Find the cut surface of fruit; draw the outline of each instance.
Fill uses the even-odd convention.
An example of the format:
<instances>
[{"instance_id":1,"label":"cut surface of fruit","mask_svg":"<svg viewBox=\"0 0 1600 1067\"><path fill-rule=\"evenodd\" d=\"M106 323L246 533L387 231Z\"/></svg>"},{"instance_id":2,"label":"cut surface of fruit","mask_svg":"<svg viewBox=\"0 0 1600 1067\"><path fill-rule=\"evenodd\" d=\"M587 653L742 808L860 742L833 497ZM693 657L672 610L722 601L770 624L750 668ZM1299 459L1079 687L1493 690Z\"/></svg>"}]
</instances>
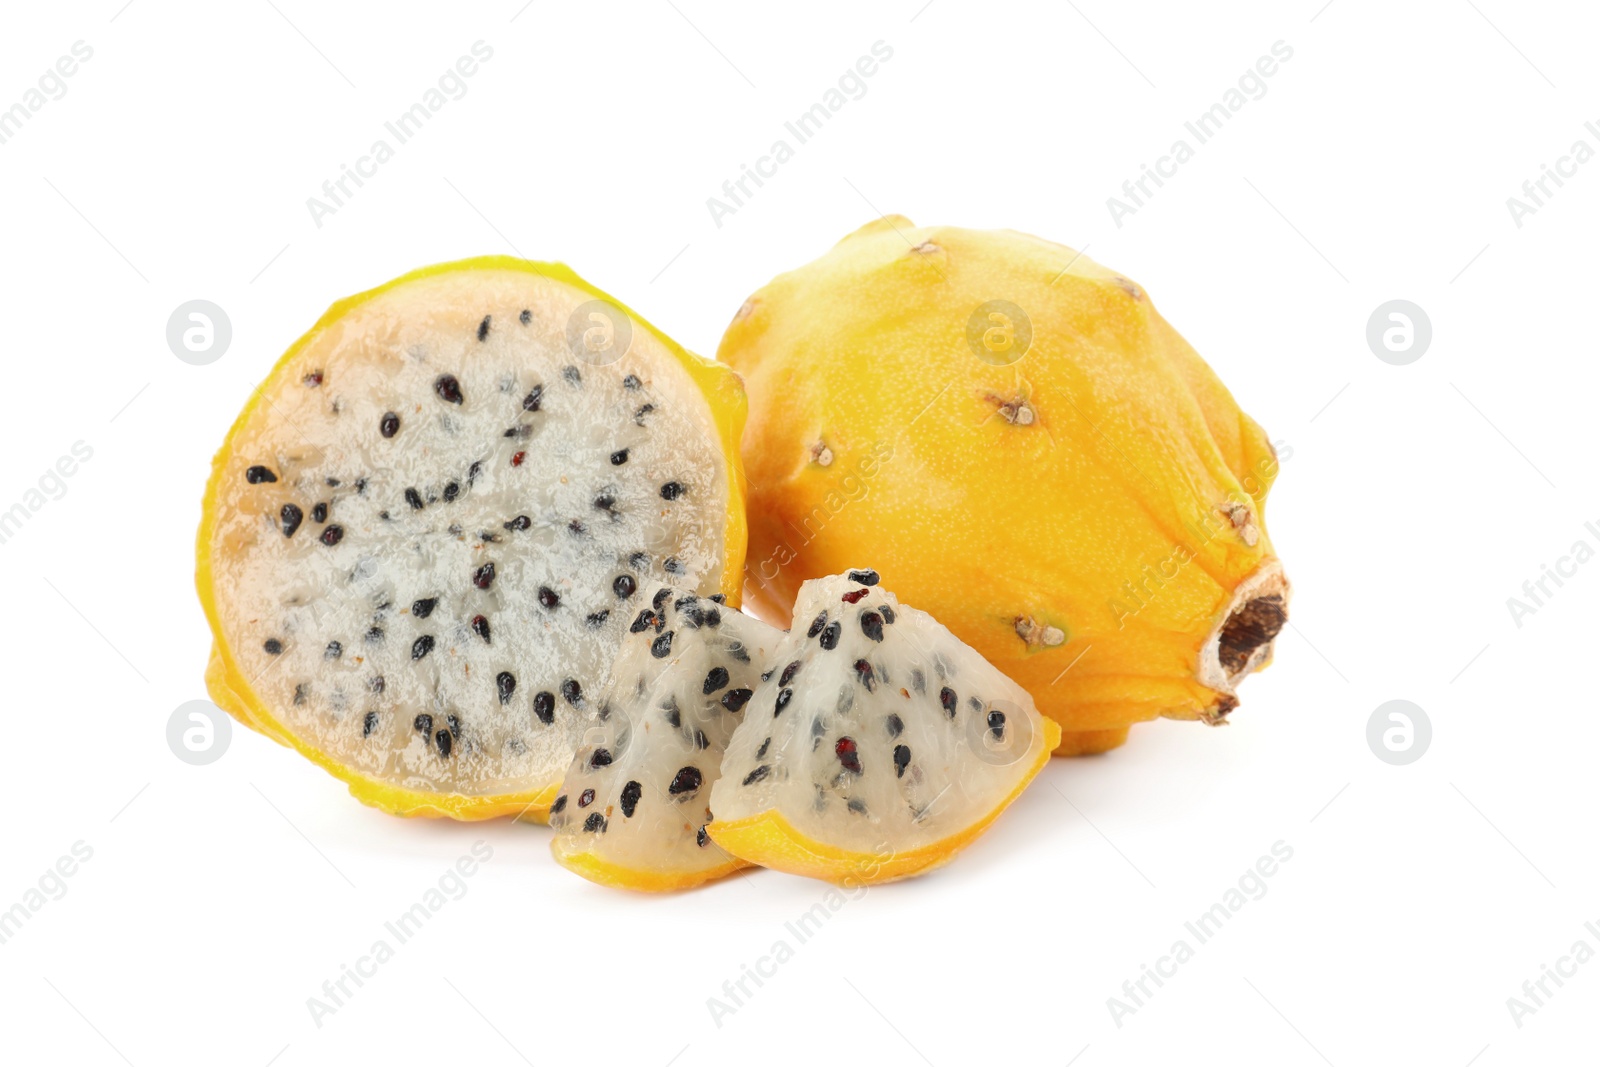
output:
<instances>
[{"instance_id":1,"label":"cut surface of fruit","mask_svg":"<svg viewBox=\"0 0 1600 1067\"><path fill-rule=\"evenodd\" d=\"M723 851L705 832L711 817L709 799L720 772L723 751L784 634L747 615L683 591L662 587L636 612L612 672L612 683L597 705L600 722L585 734L551 810L552 852L561 864L597 883L641 890L680 890L727 874L747 864Z\"/></svg>"},{"instance_id":2,"label":"cut surface of fruit","mask_svg":"<svg viewBox=\"0 0 1600 1067\"><path fill-rule=\"evenodd\" d=\"M848 236L816 261L774 279L743 304L726 331L718 354L744 377L752 403L743 449L752 487L748 602L764 619L787 619L801 580L831 573L868 554L881 561L885 583L935 617L1026 689L1063 728L1062 754L1104 751L1122 743L1131 724L1160 717L1220 722L1236 707L1241 680L1267 664L1287 616L1289 587L1267 531L1263 510L1281 459L1267 435L1135 282L1064 246L1018 232L918 226L889 215Z\"/></svg>"},{"instance_id":3,"label":"cut surface of fruit","mask_svg":"<svg viewBox=\"0 0 1600 1067\"><path fill-rule=\"evenodd\" d=\"M1058 726L1040 714L1028 694L927 614L904 605L880 586L873 570L855 570L802 585L790 631L777 650L772 673L755 692L725 754L722 775L712 791L711 837L730 853L753 863L841 883L863 884L907 877L940 865L977 837L1021 792L1061 740Z\"/></svg>"},{"instance_id":4,"label":"cut surface of fruit","mask_svg":"<svg viewBox=\"0 0 1600 1067\"><path fill-rule=\"evenodd\" d=\"M688 352L561 265L487 257L426 268L335 305L280 361L237 420L214 460L197 543L197 585L215 642L207 679L214 699L244 722L303 753L346 782L358 798L393 813L475 818L520 814L543 819L628 626L651 589L665 581L737 602L744 553L743 480L736 451L745 406L735 375Z\"/></svg>"}]
</instances>

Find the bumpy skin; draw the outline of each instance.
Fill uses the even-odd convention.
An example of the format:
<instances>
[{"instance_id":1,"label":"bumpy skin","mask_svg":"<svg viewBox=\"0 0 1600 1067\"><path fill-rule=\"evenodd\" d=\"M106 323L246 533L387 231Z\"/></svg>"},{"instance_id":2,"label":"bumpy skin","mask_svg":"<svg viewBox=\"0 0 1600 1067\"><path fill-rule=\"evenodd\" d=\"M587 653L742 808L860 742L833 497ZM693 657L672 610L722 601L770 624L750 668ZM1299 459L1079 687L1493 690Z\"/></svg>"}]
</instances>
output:
<instances>
[{"instance_id":1,"label":"bumpy skin","mask_svg":"<svg viewBox=\"0 0 1600 1067\"><path fill-rule=\"evenodd\" d=\"M564 264L523 260L505 256L486 256L434 265L405 274L383 285L334 303L309 331L290 346L242 410L215 457L204 497L197 541L197 591L215 640L204 678L213 701L245 725L293 749L344 782L359 801L394 815L474 820L510 816L544 822L560 783L540 783L528 788L476 795L413 789L361 773L335 759L286 728L255 689L226 638L219 610L213 555L225 478L236 477L242 459L234 454L234 441L256 416L284 376L296 372L297 357L332 331L338 331L342 319L371 300L417 281L448 275L470 276L473 272L534 274L591 297L607 301L628 315L636 329L649 332L685 371L709 404L719 448L726 457L727 509L723 540L724 562L719 588L730 605L738 606L746 540L745 477L737 453L747 406L738 378L723 367L687 351L625 305L586 282Z\"/></svg>"},{"instance_id":2,"label":"bumpy skin","mask_svg":"<svg viewBox=\"0 0 1600 1067\"><path fill-rule=\"evenodd\" d=\"M718 355L743 375L752 402L743 452L752 490L747 601L763 617L785 619L801 582L871 555L889 586L936 617L1029 691L1065 731L1059 754L1102 751L1122 743L1131 724L1164 716L1218 723L1236 704L1235 685L1270 658L1271 640L1285 622L1288 588L1264 526L1262 507L1278 466L1271 443L1192 348L1162 319L1139 286L1063 246L1015 232L918 227L891 216L861 228L816 262L773 280L744 304L727 330ZM1014 311L973 319L989 300L1020 307L1032 332L1025 352Z\"/></svg>"}]
</instances>

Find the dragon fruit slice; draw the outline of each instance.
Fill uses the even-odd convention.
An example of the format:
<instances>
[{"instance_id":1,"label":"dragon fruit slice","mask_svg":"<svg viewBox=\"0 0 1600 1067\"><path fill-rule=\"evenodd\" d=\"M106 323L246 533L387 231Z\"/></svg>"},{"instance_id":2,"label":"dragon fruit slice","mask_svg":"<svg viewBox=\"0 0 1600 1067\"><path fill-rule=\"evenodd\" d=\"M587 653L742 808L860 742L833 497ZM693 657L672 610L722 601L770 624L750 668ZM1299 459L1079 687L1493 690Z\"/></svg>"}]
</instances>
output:
<instances>
[{"instance_id":1,"label":"dragon fruit slice","mask_svg":"<svg viewBox=\"0 0 1600 1067\"><path fill-rule=\"evenodd\" d=\"M737 600L744 550L743 481L736 454L745 401L734 374L690 354L561 265L488 257L427 268L335 305L282 359L239 417L215 459L198 539L198 587L215 641L207 677L214 699L246 723L295 748L346 782L360 800L394 813L479 818L510 813L542 819L583 731L595 721L595 703L627 627L661 581Z\"/></svg>"},{"instance_id":2,"label":"dragon fruit slice","mask_svg":"<svg viewBox=\"0 0 1600 1067\"><path fill-rule=\"evenodd\" d=\"M554 858L570 869L601 884L644 890L669 890L695 886L746 865L712 843L704 828L712 820L708 801L720 771L723 752L784 634L749 616L664 586L636 614L612 672L613 682L599 704L600 725L590 730L578 749L550 815Z\"/></svg>"},{"instance_id":3,"label":"dragon fruit slice","mask_svg":"<svg viewBox=\"0 0 1600 1067\"><path fill-rule=\"evenodd\" d=\"M1059 739L1059 727L1036 710L1030 695L928 615L900 603L879 586L876 571L859 570L803 583L792 625L773 662L783 665L756 690L724 756L723 774L712 791L710 836L729 853L752 863L845 884L887 881L917 874L946 862L985 830L1043 766Z\"/></svg>"}]
</instances>

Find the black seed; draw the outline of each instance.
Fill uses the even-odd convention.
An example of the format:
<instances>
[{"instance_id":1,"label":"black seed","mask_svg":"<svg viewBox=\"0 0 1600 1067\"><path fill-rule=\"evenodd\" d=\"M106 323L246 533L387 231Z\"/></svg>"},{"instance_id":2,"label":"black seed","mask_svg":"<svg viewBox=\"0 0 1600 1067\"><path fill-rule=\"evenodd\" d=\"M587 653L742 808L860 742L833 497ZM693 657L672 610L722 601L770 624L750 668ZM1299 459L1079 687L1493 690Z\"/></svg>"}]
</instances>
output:
<instances>
[{"instance_id":1,"label":"black seed","mask_svg":"<svg viewBox=\"0 0 1600 1067\"><path fill-rule=\"evenodd\" d=\"M849 581L868 586L877 585L881 577L875 570L867 569L865 570L853 570L848 572L847 577Z\"/></svg>"},{"instance_id":2,"label":"black seed","mask_svg":"<svg viewBox=\"0 0 1600 1067\"><path fill-rule=\"evenodd\" d=\"M367 643L377 643L382 641L385 635L384 631L381 627L374 625L367 630L364 636Z\"/></svg>"},{"instance_id":3,"label":"black seed","mask_svg":"<svg viewBox=\"0 0 1600 1067\"><path fill-rule=\"evenodd\" d=\"M278 481L276 474L266 466L255 465L248 468L245 473L246 481L251 484L270 483Z\"/></svg>"},{"instance_id":4,"label":"black seed","mask_svg":"<svg viewBox=\"0 0 1600 1067\"><path fill-rule=\"evenodd\" d=\"M801 667L800 661L791 661L784 669L779 678L780 687L789 685Z\"/></svg>"},{"instance_id":5,"label":"black seed","mask_svg":"<svg viewBox=\"0 0 1600 1067\"><path fill-rule=\"evenodd\" d=\"M674 631L667 631L656 638L651 644L651 653L656 658L664 658L670 654Z\"/></svg>"},{"instance_id":6,"label":"black seed","mask_svg":"<svg viewBox=\"0 0 1600 1067\"><path fill-rule=\"evenodd\" d=\"M443 499L447 502L453 502L459 494L460 488L459 484L454 481L450 481L444 488L442 492Z\"/></svg>"},{"instance_id":7,"label":"black seed","mask_svg":"<svg viewBox=\"0 0 1600 1067\"><path fill-rule=\"evenodd\" d=\"M441 758L449 758L453 745L453 740L449 730L438 730L434 736L435 745Z\"/></svg>"},{"instance_id":8,"label":"black seed","mask_svg":"<svg viewBox=\"0 0 1600 1067\"><path fill-rule=\"evenodd\" d=\"M420 510L424 508L424 503L418 491L414 487L405 489L404 496L409 506L414 510Z\"/></svg>"},{"instance_id":9,"label":"black seed","mask_svg":"<svg viewBox=\"0 0 1600 1067\"><path fill-rule=\"evenodd\" d=\"M656 621L656 614L649 609L643 609L630 626L630 633L639 633L652 627Z\"/></svg>"},{"instance_id":10,"label":"black seed","mask_svg":"<svg viewBox=\"0 0 1600 1067\"><path fill-rule=\"evenodd\" d=\"M868 638L879 643L883 640L883 617L875 611L869 611L862 614L860 618L860 624L863 631Z\"/></svg>"},{"instance_id":11,"label":"black seed","mask_svg":"<svg viewBox=\"0 0 1600 1067\"><path fill-rule=\"evenodd\" d=\"M853 797L848 800L846 805L848 810L852 813L857 814L864 814L866 811L866 806L864 801L857 797Z\"/></svg>"},{"instance_id":12,"label":"black seed","mask_svg":"<svg viewBox=\"0 0 1600 1067\"><path fill-rule=\"evenodd\" d=\"M975 712L982 712L984 708L983 702L976 697L970 697L968 703Z\"/></svg>"},{"instance_id":13,"label":"black seed","mask_svg":"<svg viewBox=\"0 0 1600 1067\"><path fill-rule=\"evenodd\" d=\"M453 375L442 375L434 382L434 388L437 395L447 402L459 405L464 401L459 382Z\"/></svg>"},{"instance_id":14,"label":"black seed","mask_svg":"<svg viewBox=\"0 0 1600 1067\"><path fill-rule=\"evenodd\" d=\"M763 764L755 768L743 779L742 784L748 786L760 781L766 778L770 772L770 766Z\"/></svg>"},{"instance_id":15,"label":"black seed","mask_svg":"<svg viewBox=\"0 0 1600 1067\"><path fill-rule=\"evenodd\" d=\"M726 601L726 594L718 593L706 598L720 605L725 605Z\"/></svg>"},{"instance_id":16,"label":"black seed","mask_svg":"<svg viewBox=\"0 0 1600 1067\"><path fill-rule=\"evenodd\" d=\"M891 739L899 737L903 731L904 725L903 721L898 714L890 713L885 720L885 729Z\"/></svg>"},{"instance_id":17,"label":"black seed","mask_svg":"<svg viewBox=\"0 0 1600 1067\"><path fill-rule=\"evenodd\" d=\"M491 628L489 622L486 617L481 615L475 615L471 621L471 627L476 634L486 643L491 643Z\"/></svg>"},{"instance_id":18,"label":"black seed","mask_svg":"<svg viewBox=\"0 0 1600 1067\"><path fill-rule=\"evenodd\" d=\"M562 683L561 688L562 695L567 702L574 706L579 706L583 699L582 688L579 682L574 679L567 679Z\"/></svg>"},{"instance_id":19,"label":"black seed","mask_svg":"<svg viewBox=\"0 0 1600 1067\"><path fill-rule=\"evenodd\" d=\"M883 618L884 624L893 624L896 618L892 608L886 604L880 607L879 611Z\"/></svg>"},{"instance_id":20,"label":"black seed","mask_svg":"<svg viewBox=\"0 0 1600 1067\"><path fill-rule=\"evenodd\" d=\"M520 323L524 325L530 324L532 317L531 311L527 309L523 309L520 313L519 318Z\"/></svg>"},{"instance_id":21,"label":"black seed","mask_svg":"<svg viewBox=\"0 0 1600 1067\"><path fill-rule=\"evenodd\" d=\"M482 466L481 461L474 461L469 468L467 478L469 487L474 484L478 476L481 472Z\"/></svg>"},{"instance_id":22,"label":"black seed","mask_svg":"<svg viewBox=\"0 0 1600 1067\"><path fill-rule=\"evenodd\" d=\"M583 828L586 832L603 833L607 827L607 822L603 815L598 811L589 814L585 821Z\"/></svg>"},{"instance_id":23,"label":"black seed","mask_svg":"<svg viewBox=\"0 0 1600 1067\"><path fill-rule=\"evenodd\" d=\"M699 789L703 781L703 776L700 770L692 766L686 766L678 770L669 788L669 794L675 796L691 793Z\"/></svg>"},{"instance_id":24,"label":"black seed","mask_svg":"<svg viewBox=\"0 0 1600 1067\"><path fill-rule=\"evenodd\" d=\"M601 767L608 766L614 761L612 755L606 748L597 748L591 754L588 764L591 769L596 769Z\"/></svg>"},{"instance_id":25,"label":"black seed","mask_svg":"<svg viewBox=\"0 0 1600 1067\"><path fill-rule=\"evenodd\" d=\"M683 494L686 490L682 484L675 481L671 481L662 485L660 489L660 496L664 499L669 501L674 500Z\"/></svg>"},{"instance_id":26,"label":"black seed","mask_svg":"<svg viewBox=\"0 0 1600 1067\"><path fill-rule=\"evenodd\" d=\"M531 525L531 519L525 515L518 515L514 519L510 520L503 524L503 529L520 531L528 529Z\"/></svg>"},{"instance_id":27,"label":"black seed","mask_svg":"<svg viewBox=\"0 0 1600 1067\"><path fill-rule=\"evenodd\" d=\"M269 655L277 655L281 653L283 649L282 643L278 639L270 638L263 643L263 648Z\"/></svg>"},{"instance_id":28,"label":"black seed","mask_svg":"<svg viewBox=\"0 0 1600 1067\"><path fill-rule=\"evenodd\" d=\"M613 591L619 599L628 599L635 593L637 586L635 581L629 574L617 575L613 582Z\"/></svg>"},{"instance_id":29,"label":"black seed","mask_svg":"<svg viewBox=\"0 0 1600 1067\"><path fill-rule=\"evenodd\" d=\"M838 739L835 745L835 754L841 764L846 771L855 774L861 774L862 770L857 745L852 738L846 736Z\"/></svg>"},{"instance_id":30,"label":"black seed","mask_svg":"<svg viewBox=\"0 0 1600 1067\"><path fill-rule=\"evenodd\" d=\"M666 712L665 719L676 729L682 726L681 713L676 701L675 697L669 697L668 703L662 706Z\"/></svg>"},{"instance_id":31,"label":"black seed","mask_svg":"<svg viewBox=\"0 0 1600 1067\"><path fill-rule=\"evenodd\" d=\"M551 609L559 605L560 601L560 596L553 590L546 586L541 586L538 591L537 596L540 604L547 609Z\"/></svg>"},{"instance_id":32,"label":"black seed","mask_svg":"<svg viewBox=\"0 0 1600 1067\"><path fill-rule=\"evenodd\" d=\"M697 846L701 848L706 848L710 841L706 826L701 826L696 833L696 838Z\"/></svg>"},{"instance_id":33,"label":"black seed","mask_svg":"<svg viewBox=\"0 0 1600 1067\"><path fill-rule=\"evenodd\" d=\"M379 716L377 712L373 711L368 711L364 717L363 724L363 737L369 737L377 727L379 720Z\"/></svg>"},{"instance_id":34,"label":"black seed","mask_svg":"<svg viewBox=\"0 0 1600 1067\"><path fill-rule=\"evenodd\" d=\"M341 483L339 479L331 477L325 478L325 484L334 488L338 487Z\"/></svg>"},{"instance_id":35,"label":"black seed","mask_svg":"<svg viewBox=\"0 0 1600 1067\"><path fill-rule=\"evenodd\" d=\"M649 558L647 554L643 552L633 552L628 559L628 565L636 570L643 570L647 568L649 563Z\"/></svg>"},{"instance_id":36,"label":"black seed","mask_svg":"<svg viewBox=\"0 0 1600 1067\"><path fill-rule=\"evenodd\" d=\"M1003 737L1006 720L1005 714L998 710L991 710L986 717L987 724L990 732L997 741Z\"/></svg>"},{"instance_id":37,"label":"black seed","mask_svg":"<svg viewBox=\"0 0 1600 1067\"><path fill-rule=\"evenodd\" d=\"M592 629L597 629L604 625L609 616L609 610L603 609L600 611L586 615L585 622Z\"/></svg>"},{"instance_id":38,"label":"black seed","mask_svg":"<svg viewBox=\"0 0 1600 1067\"><path fill-rule=\"evenodd\" d=\"M631 818L642 795L642 785L637 781L630 780L624 786L620 794L620 806L625 818Z\"/></svg>"},{"instance_id":39,"label":"black seed","mask_svg":"<svg viewBox=\"0 0 1600 1067\"><path fill-rule=\"evenodd\" d=\"M631 390L638 390L642 385L642 381L635 375L629 374L624 377L623 382L624 387Z\"/></svg>"},{"instance_id":40,"label":"black seed","mask_svg":"<svg viewBox=\"0 0 1600 1067\"><path fill-rule=\"evenodd\" d=\"M697 729L695 732L695 744L698 749L704 750L710 747L710 741L706 734L702 731Z\"/></svg>"},{"instance_id":41,"label":"black seed","mask_svg":"<svg viewBox=\"0 0 1600 1067\"><path fill-rule=\"evenodd\" d=\"M720 611L714 607L707 609L703 609L701 616L701 624L710 628L715 628L719 626L722 620L722 616Z\"/></svg>"},{"instance_id":42,"label":"black seed","mask_svg":"<svg viewBox=\"0 0 1600 1067\"><path fill-rule=\"evenodd\" d=\"M499 700L502 705L508 704L516 688L516 680L513 674L507 671L502 671L497 675L496 682Z\"/></svg>"},{"instance_id":43,"label":"black seed","mask_svg":"<svg viewBox=\"0 0 1600 1067\"><path fill-rule=\"evenodd\" d=\"M862 684L871 692L875 687L874 671L872 665L864 659L858 659L853 666Z\"/></svg>"},{"instance_id":44,"label":"black seed","mask_svg":"<svg viewBox=\"0 0 1600 1067\"><path fill-rule=\"evenodd\" d=\"M490 588L495 578L495 564L491 561L483 565L476 570L472 577L473 584L480 589L486 590Z\"/></svg>"},{"instance_id":45,"label":"black seed","mask_svg":"<svg viewBox=\"0 0 1600 1067\"><path fill-rule=\"evenodd\" d=\"M389 521L391 517L389 510L384 510L380 512L380 518L385 521Z\"/></svg>"},{"instance_id":46,"label":"black seed","mask_svg":"<svg viewBox=\"0 0 1600 1067\"><path fill-rule=\"evenodd\" d=\"M381 693L385 690L386 685L385 678L381 675L376 675L368 681L368 687L370 691L376 694Z\"/></svg>"},{"instance_id":47,"label":"black seed","mask_svg":"<svg viewBox=\"0 0 1600 1067\"><path fill-rule=\"evenodd\" d=\"M572 365L568 365L563 368L562 372L563 378L571 384L575 386L579 385L582 380L581 374L578 368Z\"/></svg>"},{"instance_id":48,"label":"black seed","mask_svg":"<svg viewBox=\"0 0 1600 1067\"><path fill-rule=\"evenodd\" d=\"M568 532L576 536L581 536L587 533L587 528L579 519L574 519L568 522Z\"/></svg>"},{"instance_id":49,"label":"black seed","mask_svg":"<svg viewBox=\"0 0 1600 1067\"><path fill-rule=\"evenodd\" d=\"M666 600L670 598L671 590L664 587L659 589L652 599L652 605L658 613L660 612Z\"/></svg>"},{"instance_id":50,"label":"black seed","mask_svg":"<svg viewBox=\"0 0 1600 1067\"><path fill-rule=\"evenodd\" d=\"M328 504L325 502L318 502L313 507L311 514L313 521L320 524L326 521L328 513Z\"/></svg>"},{"instance_id":51,"label":"black seed","mask_svg":"<svg viewBox=\"0 0 1600 1067\"><path fill-rule=\"evenodd\" d=\"M825 612L818 615L811 624L807 632L807 638L815 638L823 629L827 623L827 614Z\"/></svg>"},{"instance_id":52,"label":"black seed","mask_svg":"<svg viewBox=\"0 0 1600 1067\"><path fill-rule=\"evenodd\" d=\"M612 465L619 466L627 462L629 455L629 449L625 448L614 452L610 455L610 461Z\"/></svg>"},{"instance_id":53,"label":"black seed","mask_svg":"<svg viewBox=\"0 0 1600 1067\"><path fill-rule=\"evenodd\" d=\"M733 642L727 648L728 655L742 663L750 663L750 655L741 642Z\"/></svg>"},{"instance_id":54,"label":"black seed","mask_svg":"<svg viewBox=\"0 0 1600 1067\"><path fill-rule=\"evenodd\" d=\"M453 714L449 714L445 717L449 733L452 738L459 738L460 730L460 726L459 719Z\"/></svg>"},{"instance_id":55,"label":"black seed","mask_svg":"<svg viewBox=\"0 0 1600 1067\"><path fill-rule=\"evenodd\" d=\"M398 415L392 411L384 414L380 421L380 433L386 439L394 437L398 431L401 421Z\"/></svg>"},{"instance_id":56,"label":"black seed","mask_svg":"<svg viewBox=\"0 0 1600 1067\"><path fill-rule=\"evenodd\" d=\"M728 685L730 678L728 671L724 667L716 666L708 673L703 684L703 694L709 695L720 690Z\"/></svg>"},{"instance_id":57,"label":"black seed","mask_svg":"<svg viewBox=\"0 0 1600 1067\"><path fill-rule=\"evenodd\" d=\"M292 503L284 504L280 511L280 516L282 528L285 537L292 537L302 523L304 515L300 507Z\"/></svg>"},{"instance_id":58,"label":"black seed","mask_svg":"<svg viewBox=\"0 0 1600 1067\"><path fill-rule=\"evenodd\" d=\"M762 743L757 750L756 757L758 759L764 758L770 746L772 738L769 735Z\"/></svg>"},{"instance_id":59,"label":"black seed","mask_svg":"<svg viewBox=\"0 0 1600 1067\"><path fill-rule=\"evenodd\" d=\"M837 647L838 641L841 634L841 627L839 622L835 621L827 625L820 636L820 646L825 650L832 650Z\"/></svg>"},{"instance_id":60,"label":"black seed","mask_svg":"<svg viewBox=\"0 0 1600 1067\"><path fill-rule=\"evenodd\" d=\"M911 757L910 749L903 744L895 746L893 753L893 760L897 778L903 777L906 768L909 764Z\"/></svg>"},{"instance_id":61,"label":"black seed","mask_svg":"<svg viewBox=\"0 0 1600 1067\"><path fill-rule=\"evenodd\" d=\"M668 557L663 563L663 568L667 573L679 576L685 574L685 569L682 563L675 557Z\"/></svg>"},{"instance_id":62,"label":"black seed","mask_svg":"<svg viewBox=\"0 0 1600 1067\"><path fill-rule=\"evenodd\" d=\"M412 725L416 731L426 734L431 733L433 721L432 716L426 713L423 713L416 716Z\"/></svg>"},{"instance_id":63,"label":"black seed","mask_svg":"<svg viewBox=\"0 0 1600 1067\"><path fill-rule=\"evenodd\" d=\"M546 691L541 691L535 695L533 702L533 708L535 715L541 723L548 725L553 722L555 702L553 694Z\"/></svg>"},{"instance_id":64,"label":"black seed","mask_svg":"<svg viewBox=\"0 0 1600 1067\"><path fill-rule=\"evenodd\" d=\"M591 788L587 788L579 795L578 805L580 808L587 807L595 798L595 791Z\"/></svg>"},{"instance_id":65,"label":"black seed","mask_svg":"<svg viewBox=\"0 0 1600 1067\"><path fill-rule=\"evenodd\" d=\"M485 316L478 326L477 334L477 338L480 343L485 342L490 330L492 316Z\"/></svg>"},{"instance_id":66,"label":"black seed","mask_svg":"<svg viewBox=\"0 0 1600 1067\"><path fill-rule=\"evenodd\" d=\"M916 693L921 694L925 692L926 681L923 671L919 668L913 668L911 673L912 681L912 687Z\"/></svg>"},{"instance_id":67,"label":"black seed","mask_svg":"<svg viewBox=\"0 0 1600 1067\"><path fill-rule=\"evenodd\" d=\"M737 688L730 691L723 696L721 703L728 711L737 713L741 710L753 695L753 690L746 688Z\"/></svg>"},{"instance_id":68,"label":"black seed","mask_svg":"<svg viewBox=\"0 0 1600 1067\"><path fill-rule=\"evenodd\" d=\"M509 428L503 433L503 438L524 438L532 434L533 426L526 424L520 424Z\"/></svg>"},{"instance_id":69,"label":"black seed","mask_svg":"<svg viewBox=\"0 0 1600 1067\"><path fill-rule=\"evenodd\" d=\"M423 598L414 601L411 607L411 612L415 618L424 619L430 616L434 609L438 598Z\"/></svg>"},{"instance_id":70,"label":"black seed","mask_svg":"<svg viewBox=\"0 0 1600 1067\"><path fill-rule=\"evenodd\" d=\"M325 649L324 655L325 659L339 659L342 655L342 644L336 640L329 642Z\"/></svg>"},{"instance_id":71,"label":"black seed","mask_svg":"<svg viewBox=\"0 0 1600 1067\"><path fill-rule=\"evenodd\" d=\"M955 718L958 699L956 694L952 688L947 686L940 689L940 702L946 713L951 719Z\"/></svg>"},{"instance_id":72,"label":"black seed","mask_svg":"<svg viewBox=\"0 0 1600 1067\"><path fill-rule=\"evenodd\" d=\"M793 693L792 689L786 688L782 688L775 699L774 710L775 719L788 705L792 699Z\"/></svg>"},{"instance_id":73,"label":"black seed","mask_svg":"<svg viewBox=\"0 0 1600 1067\"><path fill-rule=\"evenodd\" d=\"M430 635L422 635L415 640L411 649L411 657L413 661L421 660L432 651L435 645L435 638Z\"/></svg>"},{"instance_id":74,"label":"black seed","mask_svg":"<svg viewBox=\"0 0 1600 1067\"><path fill-rule=\"evenodd\" d=\"M550 814L558 814L565 810L568 799L567 794L562 794L556 798L550 809Z\"/></svg>"},{"instance_id":75,"label":"black seed","mask_svg":"<svg viewBox=\"0 0 1600 1067\"><path fill-rule=\"evenodd\" d=\"M320 536L319 540L325 545L331 547L337 544L342 540L344 532L341 526L334 524L326 526Z\"/></svg>"}]
</instances>

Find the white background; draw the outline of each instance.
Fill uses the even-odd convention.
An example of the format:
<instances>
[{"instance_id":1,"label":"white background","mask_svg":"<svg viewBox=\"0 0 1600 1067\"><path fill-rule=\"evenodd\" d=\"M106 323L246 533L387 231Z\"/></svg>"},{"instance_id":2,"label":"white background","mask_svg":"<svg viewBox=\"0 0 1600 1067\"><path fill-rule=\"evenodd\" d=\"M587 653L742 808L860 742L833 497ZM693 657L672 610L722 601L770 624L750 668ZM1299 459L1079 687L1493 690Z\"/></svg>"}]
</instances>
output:
<instances>
[{"instance_id":1,"label":"white background","mask_svg":"<svg viewBox=\"0 0 1600 1067\"><path fill-rule=\"evenodd\" d=\"M919 1L776 6L681 0L588 6L517 0L450 5L103 1L8 6L0 42L0 107L11 105L79 39L94 55L0 152L6 393L0 511L81 439L94 455L1 551L6 689L0 910L18 902L78 840L94 854L0 951L0 1028L9 1062L276 1064L375 1062L885 1063L1567 1063L1592 1060L1600 961L1586 964L1518 1027L1505 1002L1597 925L1595 643L1600 561L1586 564L1518 627L1505 603L1600 522L1594 471L1598 160L1516 226L1505 202L1600 119L1592 8L1486 0L1122 4ZM1068 244L1136 278L1287 451L1267 519L1297 590L1292 627L1226 729L1161 722L1104 759L1054 762L989 835L941 873L852 898L803 946L783 926L826 897L823 884L760 871L690 894L645 899L596 888L552 864L542 828L398 821L361 807L325 773L241 727L218 763L191 768L167 750L165 722L201 685L209 639L192 587L193 537L208 460L255 381L330 301L431 261L497 251L564 260L702 353L750 291L882 212L933 224L1021 228ZM704 203L881 39L894 57L745 207L716 227ZM427 127L319 229L305 204L481 38L494 55ZM481 838L494 849L465 892L318 1028L306 1005ZM1141 209L1115 226L1105 203L1281 39L1294 58ZM1119 1027L1107 1005L1280 840L1294 858ZM164 343L168 314L194 297L227 309L233 346L211 366L184 365ZM1414 700L1433 722L1432 747L1408 767L1382 763L1366 745L1368 716L1389 699ZM1408 367L1379 362L1364 339L1372 309L1400 297L1427 310L1433 345ZM706 1004L784 938L797 951L719 1027Z\"/></svg>"}]
</instances>

